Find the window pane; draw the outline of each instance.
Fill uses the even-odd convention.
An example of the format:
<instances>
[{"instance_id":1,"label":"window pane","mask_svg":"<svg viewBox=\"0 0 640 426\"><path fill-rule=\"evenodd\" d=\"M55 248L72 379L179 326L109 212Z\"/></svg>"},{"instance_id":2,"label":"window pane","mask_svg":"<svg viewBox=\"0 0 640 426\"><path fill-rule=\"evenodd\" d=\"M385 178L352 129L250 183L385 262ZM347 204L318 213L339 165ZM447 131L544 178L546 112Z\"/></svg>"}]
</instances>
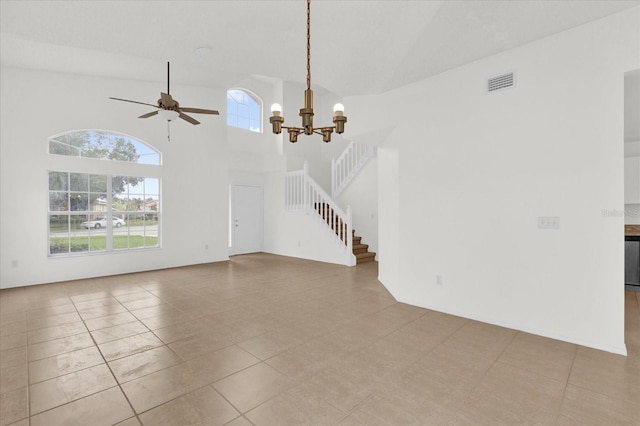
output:
<instances>
[{"instance_id":1,"label":"window pane","mask_svg":"<svg viewBox=\"0 0 640 426\"><path fill-rule=\"evenodd\" d=\"M138 160L139 163L156 165L160 164L160 158L159 154L154 152L149 152L151 153L140 154L140 156Z\"/></svg>"},{"instance_id":2,"label":"window pane","mask_svg":"<svg viewBox=\"0 0 640 426\"><path fill-rule=\"evenodd\" d=\"M136 238L129 235L129 230L122 227L114 231L113 240L113 246L114 250L118 250L127 249L131 248L129 243L130 238Z\"/></svg>"},{"instance_id":3,"label":"window pane","mask_svg":"<svg viewBox=\"0 0 640 426\"><path fill-rule=\"evenodd\" d=\"M69 199L70 203L70 211L87 211L88 207L88 200L89 198L87 193L72 192Z\"/></svg>"},{"instance_id":4,"label":"window pane","mask_svg":"<svg viewBox=\"0 0 640 426\"><path fill-rule=\"evenodd\" d=\"M148 196L153 195L159 195L160 191L159 183L159 179L155 178L145 178L144 181L145 194Z\"/></svg>"},{"instance_id":5,"label":"window pane","mask_svg":"<svg viewBox=\"0 0 640 426\"><path fill-rule=\"evenodd\" d=\"M239 90L229 90L227 94L228 98L229 101L229 98L232 102L237 103L241 102L242 100L242 92Z\"/></svg>"},{"instance_id":6,"label":"window pane","mask_svg":"<svg viewBox=\"0 0 640 426\"><path fill-rule=\"evenodd\" d=\"M238 119L238 127L241 128L245 129L249 129L249 122L248 118L244 118L239 116Z\"/></svg>"},{"instance_id":7,"label":"window pane","mask_svg":"<svg viewBox=\"0 0 640 426\"><path fill-rule=\"evenodd\" d=\"M233 89L227 91L227 125L257 132L261 132L261 123L262 107L261 102L253 97L250 93L237 89Z\"/></svg>"},{"instance_id":8,"label":"window pane","mask_svg":"<svg viewBox=\"0 0 640 426\"><path fill-rule=\"evenodd\" d=\"M56 211L68 211L68 192L49 192L49 210L53 212Z\"/></svg>"},{"instance_id":9,"label":"window pane","mask_svg":"<svg viewBox=\"0 0 640 426\"><path fill-rule=\"evenodd\" d=\"M158 218L157 214L153 213L147 213L145 216L144 239L144 247L158 247Z\"/></svg>"},{"instance_id":10,"label":"window pane","mask_svg":"<svg viewBox=\"0 0 640 426\"><path fill-rule=\"evenodd\" d=\"M141 177L94 175L60 172L49 172L49 186L53 188L85 188L85 190L64 191L60 190L49 190L49 245L50 255L103 251L107 251L107 240L111 238L113 250L123 250L158 246L158 218L160 206L160 179ZM112 186L121 192L115 192L109 197L105 190L108 179L112 179ZM108 213L113 221L109 224Z\"/></svg>"},{"instance_id":11,"label":"window pane","mask_svg":"<svg viewBox=\"0 0 640 426\"><path fill-rule=\"evenodd\" d=\"M54 235L50 236L49 241L49 253L53 255L56 254L65 254L69 253L69 241L68 234L66 235L58 234L60 235Z\"/></svg>"},{"instance_id":12,"label":"window pane","mask_svg":"<svg viewBox=\"0 0 640 426\"><path fill-rule=\"evenodd\" d=\"M246 105L238 105L238 117L248 118L249 116L249 107Z\"/></svg>"},{"instance_id":13,"label":"window pane","mask_svg":"<svg viewBox=\"0 0 640 426\"><path fill-rule=\"evenodd\" d=\"M259 105L258 105L254 103L250 107L250 113L249 111L250 117L251 119L260 121L261 112L260 109Z\"/></svg>"},{"instance_id":14,"label":"window pane","mask_svg":"<svg viewBox=\"0 0 640 426\"><path fill-rule=\"evenodd\" d=\"M87 223L90 219L91 221L91 216L85 215L75 215L75 214L70 216L70 229L74 231L85 229L88 229Z\"/></svg>"},{"instance_id":15,"label":"window pane","mask_svg":"<svg viewBox=\"0 0 640 426\"><path fill-rule=\"evenodd\" d=\"M93 235L89 237L89 250L93 252L106 251L106 236L93 236Z\"/></svg>"},{"instance_id":16,"label":"window pane","mask_svg":"<svg viewBox=\"0 0 640 426\"><path fill-rule=\"evenodd\" d=\"M228 95L227 100L227 107L228 113L232 114L233 115L237 114L236 109L237 105L237 101L232 97Z\"/></svg>"},{"instance_id":17,"label":"window pane","mask_svg":"<svg viewBox=\"0 0 640 426\"><path fill-rule=\"evenodd\" d=\"M70 176L70 187L71 191L80 191L84 192L88 191L89 187L88 183L89 179L89 175L85 174L71 173Z\"/></svg>"},{"instance_id":18,"label":"window pane","mask_svg":"<svg viewBox=\"0 0 640 426\"><path fill-rule=\"evenodd\" d=\"M70 242L70 252L74 253L83 252L89 252L89 236L87 235L82 236L76 235L71 237Z\"/></svg>"},{"instance_id":19,"label":"window pane","mask_svg":"<svg viewBox=\"0 0 640 426\"><path fill-rule=\"evenodd\" d=\"M71 156L79 156L89 158L130 162L143 162L147 164L160 164L160 156L159 152L143 142L127 136L110 132L98 131L78 131L63 134L49 140L49 152L53 154ZM145 161L140 161L142 155Z\"/></svg>"},{"instance_id":20,"label":"window pane","mask_svg":"<svg viewBox=\"0 0 640 426\"><path fill-rule=\"evenodd\" d=\"M62 141L54 140L49 140L49 153L70 156L80 156L81 151L78 147L71 146L66 143Z\"/></svg>"},{"instance_id":21,"label":"window pane","mask_svg":"<svg viewBox=\"0 0 640 426\"><path fill-rule=\"evenodd\" d=\"M90 194L90 203L89 210L93 212L97 212L106 213L107 209L107 199L106 194Z\"/></svg>"},{"instance_id":22,"label":"window pane","mask_svg":"<svg viewBox=\"0 0 640 426\"><path fill-rule=\"evenodd\" d=\"M157 196L149 196L145 199L144 206L144 211L147 212L156 212L160 210L159 199Z\"/></svg>"},{"instance_id":23,"label":"window pane","mask_svg":"<svg viewBox=\"0 0 640 426\"><path fill-rule=\"evenodd\" d=\"M69 252L69 215L63 214L61 215L49 215L49 254L65 254Z\"/></svg>"},{"instance_id":24,"label":"window pane","mask_svg":"<svg viewBox=\"0 0 640 426\"><path fill-rule=\"evenodd\" d=\"M107 177L103 175L90 175L89 178L90 186L89 184L89 189L91 192L106 193L107 191Z\"/></svg>"},{"instance_id":25,"label":"window pane","mask_svg":"<svg viewBox=\"0 0 640 426\"><path fill-rule=\"evenodd\" d=\"M68 172L49 172L49 190L64 191L68 190Z\"/></svg>"},{"instance_id":26,"label":"window pane","mask_svg":"<svg viewBox=\"0 0 640 426\"><path fill-rule=\"evenodd\" d=\"M57 215L58 214L49 215L49 230L51 234L58 234L63 233L67 234L69 231L69 215L65 214Z\"/></svg>"}]
</instances>

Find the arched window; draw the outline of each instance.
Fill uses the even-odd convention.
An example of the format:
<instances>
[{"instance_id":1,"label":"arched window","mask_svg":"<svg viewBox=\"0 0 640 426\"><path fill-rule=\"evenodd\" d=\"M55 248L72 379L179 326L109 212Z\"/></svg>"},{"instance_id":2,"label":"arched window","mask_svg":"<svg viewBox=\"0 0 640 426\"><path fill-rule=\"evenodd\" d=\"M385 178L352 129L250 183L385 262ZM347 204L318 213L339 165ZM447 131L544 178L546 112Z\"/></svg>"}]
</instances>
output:
<instances>
[{"instance_id":1,"label":"arched window","mask_svg":"<svg viewBox=\"0 0 640 426\"><path fill-rule=\"evenodd\" d=\"M256 132L262 132L261 124L262 120L262 101L255 95L243 89L231 89L227 91L227 125L244 129Z\"/></svg>"},{"instance_id":2,"label":"arched window","mask_svg":"<svg viewBox=\"0 0 640 426\"><path fill-rule=\"evenodd\" d=\"M126 135L96 130L82 130L70 132L49 138L49 153L53 154L71 156L148 164L160 165L160 153L149 145Z\"/></svg>"},{"instance_id":3,"label":"arched window","mask_svg":"<svg viewBox=\"0 0 640 426\"><path fill-rule=\"evenodd\" d=\"M48 234L50 256L116 251L160 247L160 189L161 179L157 176L149 176L149 165L160 165L160 153L143 142L125 135L97 130L81 130L51 137L48 142L50 154L78 157L74 162L73 170L56 169L48 171L48 215L49 219ZM99 172L93 172L94 168L87 162L87 158L131 163L125 167L101 167Z\"/></svg>"}]
</instances>

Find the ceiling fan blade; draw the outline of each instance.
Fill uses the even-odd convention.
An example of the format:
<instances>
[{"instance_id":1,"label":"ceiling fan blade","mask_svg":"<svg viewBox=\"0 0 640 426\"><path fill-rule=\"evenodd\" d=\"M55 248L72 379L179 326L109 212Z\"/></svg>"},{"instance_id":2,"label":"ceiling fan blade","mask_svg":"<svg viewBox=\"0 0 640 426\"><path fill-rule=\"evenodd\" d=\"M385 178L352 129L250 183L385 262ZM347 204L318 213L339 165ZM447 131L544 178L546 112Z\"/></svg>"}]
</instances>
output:
<instances>
[{"instance_id":1,"label":"ceiling fan blade","mask_svg":"<svg viewBox=\"0 0 640 426\"><path fill-rule=\"evenodd\" d=\"M158 108L158 105L154 105L137 101L130 100L112 97L109 97L109 99L133 103L150 106L156 108Z\"/></svg>"},{"instance_id":2,"label":"ceiling fan blade","mask_svg":"<svg viewBox=\"0 0 640 426\"><path fill-rule=\"evenodd\" d=\"M192 124L196 125L200 124L200 122L187 115L183 114L184 113L179 113L179 117Z\"/></svg>"},{"instance_id":3,"label":"ceiling fan blade","mask_svg":"<svg viewBox=\"0 0 640 426\"><path fill-rule=\"evenodd\" d=\"M139 118L148 118L152 116L156 115L160 112L157 110L146 114L144 114L138 117Z\"/></svg>"},{"instance_id":4,"label":"ceiling fan blade","mask_svg":"<svg viewBox=\"0 0 640 426\"><path fill-rule=\"evenodd\" d=\"M192 113L209 114L215 115L219 115L219 112L215 110L204 109L196 108L186 108L180 107L180 111Z\"/></svg>"},{"instance_id":5,"label":"ceiling fan blade","mask_svg":"<svg viewBox=\"0 0 640 426\"><path fill-rule=\"evenodd\" d=\"M162 104L165 108L166 109L171 109L175 107L177 102L173 99L171 95L166 93L161 93L161 100Z\"/></svg>"}]
</instances>

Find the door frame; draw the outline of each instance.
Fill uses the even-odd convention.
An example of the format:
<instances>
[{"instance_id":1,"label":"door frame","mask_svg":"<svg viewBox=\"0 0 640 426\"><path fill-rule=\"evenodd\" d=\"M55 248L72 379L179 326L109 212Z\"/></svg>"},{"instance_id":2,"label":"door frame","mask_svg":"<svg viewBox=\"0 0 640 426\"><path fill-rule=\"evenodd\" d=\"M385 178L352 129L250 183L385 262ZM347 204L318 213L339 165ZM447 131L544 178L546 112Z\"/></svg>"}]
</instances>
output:
<instances>
[{"instance_id":1,"label":"door frame","mask_svg":"<svg viewBox=\"0 0 640 426\"><path fill-rule=\"evenodd\" d=\"M264 251L264 189L262 185L258 184L232 183L229 187L229 256L236 255L236 240L235 223L237 207L236 205L235 188L238 187L250 187L259 189L260 194L261 216L262 233L260 236L260 251Z\"/></svg>"}]
</instances>

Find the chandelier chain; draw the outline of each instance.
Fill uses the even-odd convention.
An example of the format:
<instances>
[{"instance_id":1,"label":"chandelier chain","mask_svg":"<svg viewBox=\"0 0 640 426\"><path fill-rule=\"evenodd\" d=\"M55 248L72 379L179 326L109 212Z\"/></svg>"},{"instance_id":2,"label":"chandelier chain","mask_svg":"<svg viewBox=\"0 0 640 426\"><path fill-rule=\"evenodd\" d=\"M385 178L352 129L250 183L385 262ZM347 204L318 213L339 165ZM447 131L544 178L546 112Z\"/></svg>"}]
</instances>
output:
<instances>
[{"instance_id":1,"label":"chandelier chain","mask_svg":"<svg viewBox=\"0 0 640 426\"><path fill-rule=\"evenodd\" d=\"M310 54L310 50L311 48L310 41L310 0L307 0L307 56L307 89L310 89L311 79Z\"/></svg>"},{"instance_id":2,"label":"chandelier chain","mask_svg":"<svg viewBox=\"0 0 640 426\"><path fill-rule=\"evenodd\" d=\"M283 129L287 130L289 134L289 141L293 143L298 142L298 136L302 134L307 135L317 134L322 136L323 142L330 142L332 133L340 134L344 133L344 128L347 118L344 114L344 106L339 103L334 106L333 126L314 127L313 118L314 114L313 101L313 92L311 89L311 53L310 30L311 25L310 8L311 0L307 0L306 44L307 54L306 58L307 74L307 88L304 94L304 107L299 109L299 114L302 119L302 126L284 126L284 118L282 115L282 105L274 103L271 109L273 115L269 118L269 122L273 125L273 134L281 134Z\"/></svg>"}]
</instances>

